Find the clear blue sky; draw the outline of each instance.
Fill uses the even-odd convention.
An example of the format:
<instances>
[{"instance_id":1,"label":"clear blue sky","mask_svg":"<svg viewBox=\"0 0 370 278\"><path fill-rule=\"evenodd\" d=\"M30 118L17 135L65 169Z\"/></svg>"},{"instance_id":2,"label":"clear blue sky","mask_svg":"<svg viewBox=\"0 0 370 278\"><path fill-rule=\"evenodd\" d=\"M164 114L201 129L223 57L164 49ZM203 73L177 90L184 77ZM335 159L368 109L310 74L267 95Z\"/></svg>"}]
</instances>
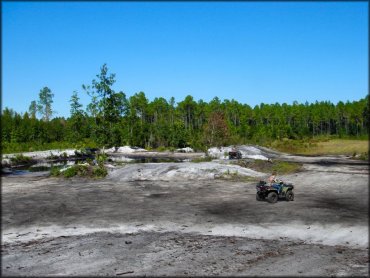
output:
<instances>
[{"instance_id":1,"label":"clear blue sky","mask_svg":"<svg viewBox=\"0 0 370 278\"><path fill-rule=\"evenodd\" d=\"M55 116L69 116L69 100L74 90L78 91L84 106L90 99L82 93L81 84L89 84L105 62L118 79L113 89L124 91L128 97L142 90L151 101L156 97L169 98L174 95L176 101L182 101L188 93L198 100L209 101L217 95L221 100L232 99L252 106L262 103L291 103L295 100L301 103L328 100L332 102L357 100L368 95L368 2L172 2L2 2L2 108L8 107L22 113L28 110L30 102L37 99L41 87L48 86L55 95L53 108L59 113Z\"/></svg>"}]
</instances>

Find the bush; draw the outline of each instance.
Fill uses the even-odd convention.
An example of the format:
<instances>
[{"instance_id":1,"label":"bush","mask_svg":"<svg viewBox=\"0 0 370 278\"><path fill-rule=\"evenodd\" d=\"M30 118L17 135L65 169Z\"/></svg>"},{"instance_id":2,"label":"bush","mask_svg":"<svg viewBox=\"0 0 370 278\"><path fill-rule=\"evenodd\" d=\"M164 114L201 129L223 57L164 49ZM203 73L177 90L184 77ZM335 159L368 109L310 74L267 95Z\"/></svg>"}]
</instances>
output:
<instances>
[{"instance_id":1,"label":"bush","mask_svg":"<svg viewBox=\"0 0 370 278\"><path fill-rule=\"evenodd\" d=\"M367 152L363 152L365 153L361 153L359 157L360 160L369 160L369 153Z\"/></svg>"},{"instance_id":2,"label":"bush","mask_svg":"<svg viewBox=\"0 0 370 278\"><path fill-rule=\"evenodd\" d=\"M25 156L22 154L16 154L15 156L10 158L10 160L12 163L17 165L22 164L27 164L32 163L32 159L30 157L26 156Z\"/></svg>"},{"instance_id":3,"label":"bush","mask_svg":"<svg viewBox=\"0 0 370 278\"><path fill-rule=\"evenodd\" d=\"M69 178L77 175L77 170L75 166L73 166L67 169L62 172L60 172L65 178Z\"/></svg>"},{"instance_id":4,"label":"bush","mask_svg":"<svg viewBox=\"0 0 370 278\"><path fill-rule=\"evenodd\" d=\"M60 169L60 167L51 167L50 171L50 175L53 176L59 176L61 174Z\"/></svg>"},{"instance_id":5,"label":"bush","mask_svg":"<svg viewBox=\"0 0 370 278\"><path fill-rule=\"evenodd\" d=\"M162 146L160 146L156 148L147 148L148 151L152 151L163 152L167 150L166 147Z\"/></svg>"},{"instance_id":6,"label":"bush","mask_svg":"<svg viewBox=\"0 0 370 278\"><path fill-rule=\"evenodd\" d=\"M108 173L106 168L103 166L95 166L83 164L78 164L70 167L63 171L59 170L61 169L57 167L52 167L50 173L53 176L62 176L66 178L70 178L76 176L94 178L101 178L105 177Z\"/></svg>"},{"instance_id":7,"label":"bush","mask_svg":"<svg viewBox=\"0 0 370 278\"><path fill-rule=\"evenodd\" d=\"M104 163L107 160L108 156L104 153L100 153L102 154L97 154L95 159L96 159L97 162L100 167L103 167Z\"/></svg>"},{"instance_id":8,"label":"bush","mask_svg":"<svg viewBox=\"0 0 370 278\"><path fill-rule=\"evenodd\" d=\"M93 177L101 178L107 176L108 173L106 168L104 167L96 167L94 168L93 169L93 173L92 171Z\"/></svg>"}]
</instances>

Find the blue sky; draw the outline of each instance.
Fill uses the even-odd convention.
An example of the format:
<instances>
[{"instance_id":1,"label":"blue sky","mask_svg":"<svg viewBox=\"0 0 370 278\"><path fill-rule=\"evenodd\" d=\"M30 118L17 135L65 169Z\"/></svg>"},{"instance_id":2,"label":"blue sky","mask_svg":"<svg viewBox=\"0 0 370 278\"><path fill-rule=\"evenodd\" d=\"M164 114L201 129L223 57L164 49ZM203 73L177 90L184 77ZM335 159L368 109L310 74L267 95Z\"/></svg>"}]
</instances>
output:
<instances>
[{"instance_id":1,"label":"blue sky","mask_svg":"<svg viewBox=\"0 0 370 278\"><path fill-rule=\"evenodd\" d=\"M105 62L111 72L117 74L114 89L124 91L128 97L142 90L151 101L156 97L169 98L174 95L176 101L182 101L188 93L198 100L210 101L215 95L222 99L233 99L253 106L262 103L291 103L295 100L301 103L328 100L332 102L357 100L366 96L368 92L368 2L158 2L2 2L2 108L8 107L22 113L28 110L30 102L37 99L41 88L48 86L55 95L53 107L57 112L56 116L69 116L69 100L73 92L78 91L84 105L88 104L89 99L81 89L81 84L90 84Z\"/></svg>"}]
</instances>

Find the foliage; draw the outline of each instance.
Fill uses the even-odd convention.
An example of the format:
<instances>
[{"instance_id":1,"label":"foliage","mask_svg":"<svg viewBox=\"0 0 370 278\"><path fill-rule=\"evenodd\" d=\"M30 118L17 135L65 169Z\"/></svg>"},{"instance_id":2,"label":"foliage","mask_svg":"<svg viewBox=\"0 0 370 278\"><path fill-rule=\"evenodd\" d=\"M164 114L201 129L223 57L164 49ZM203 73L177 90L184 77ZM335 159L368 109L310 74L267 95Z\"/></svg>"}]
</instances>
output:
<instances>
[{"instance_id":1,"label":"foliage","mask_svg":"<svg viewBox=\"0 0 370 278\"><path fill-rule=\"evenodd\" d=\"M291 153L307 155L316 155L331 154L336 155L340 154L347 155L352 155L355 153L363 153L368 151L368 140L359 140L337 139L331 139L328 137L319 137L311 139L295 140L287 139L279 141L275 141L269 145L274 148L280 151Z\"/></svg>"},{"instance_id":2,"label":"foliage","mask_svg":"<svg viewBox=\"0 0 370 278\"><path fill-rule=\"evenodd\" d=\"M204 156L206 157L201 157L192 159L191 162L197 163L204 162L209 162L213 160L213 158L209 156Z\"/></svg>"},{"instance_id":3,"label":"foliage","mask_svg":"<svg viewBox=\"0 0 370 278\"><path fill-rule=\"evenodd\" d=\"M83 177L96 178L101 178L105 177L108 173L106 167L105 169L104 165L94 166L86 164L76 164L64 170L60 170L62 169L56 167L52 167L50 173L53 176L62 176L65 178L69 178L77 176Z\"/></svg>"},{"instance_id":4,"label":"foliage","mask_svg":"<svg viewBox=\"0 0 370 278\"><path fill-rule=\"evenodd\" d=\"M301 169L302 165L297 163L282 161L278 161L273 163L272 172L276 172L278 174L288 174L297 172Z\"/></svg>"},{"instance_id":5,"label":"foliage","mask_svg":"<svg viewBox=\"0 0 370 278\"><path fill-rule=\"evenodd\" d=\"M85 113L82 108L83 105L79 103L79 99L78 94L76 91L72 94L71 100L70 98L71 108L70 110L71 116L68 122L68 126L70 130L69 136L69 141L74 142L79 142L85 137L87 133L86 128L88 125L87 118Z\"/></svg>"},{"instance_id":6,"label":"foliage","mask_svg":"<svg viewBox=\"0 0 370 278\"><path fill-rule=\"evenodd\" d=\"M288 174L292 173L297 172L301 169L302 165L302 164L298 163L282 161L274 160L273 161L261 160L255 159L257 160L236 160L234 163L242 167L253 169L253 170L266 173L270 173L275 172L279 175Z\"/></svg>"},{"instance_id":7,"label":"foliage","mask_svg":"<svg viewBox=\"0 0 370 278\"><path fill-rule=\"evenodd\" d=\"M61 174L60 169L60 167L52 166L50 170L50 175L53 176L59 176Z\"/></svg>"},{"instance_id":8,"label":"foliage","mask_svg":"<svg viewBox=\"0 0 370 278\"><path fill-rule=\"evenodd\" d=\"M16 154L16 155L10 158L10 162L11 160L12 164L19 165L24 164L28 164L32 162L32 159L30 157L26 156L25 156L22 154Z\"/></svg>"},{"instance_id":9,"label":"foliage","mask_svg":"<svg viewBox=\"0 0 370 278\"><path fill-rule=\"evenodd\" d=\"M357 101L332 103L328 101L299 103L295 101L291 105L284 103L266 104L262 103L253 107L239 102L233 99L222 101L216 97L207 103L201 99L197 101L190 95L177 102L172 96L169 100L159 97L150 102L143 92L139 92L126 99L126 95L121 91L116 92L113 88L116 81L114 74L109 73L107 65L104 64L90 85L82 86L83 90L90 96L90 103L83 109L77 92L73 92L70 102L71 106L71 114L69 118L58 117L52 118L53 111L51 107L53 95L47 86L40 91L38 102L32 101L29 110L22 115L6 107L2 112L1 122L2 152L40 150L49 144L62 145L75 148L100 146L105 147L128 145L150 149L162 147L171 148L191 147L198 150L204 150L209 146L252 143L269 146L288 152L309 153L322 147L322 140L315 142L313 138L360 139L368 139L370 114L368 96ZM43 120L35 118L35 104L42 116ZM350 151L360 153L365 151L355 149Z\"/></svg>"},{"instance_id":10,"label":"foliage","mask_svg":"<svg viewBox=\"0 0 370 278\"><path fill-rule=\"evenodd\" d=\"M105 161L107 160L108 156L104 153L99 153L101 154L97 154L95 159L96 159L98 165L102 167L103 167Z\"/></svg>"},{"instance_id":11,"label":"foliage","mask_svg":"<svg viewBox=\"0 0 370 278\"><path fill-rule=\"evenodd\" d=\"M97 167L94 167L93 169L93 173L92 173L94 177L101 178L105 177L108 173L106 168L101 166Z\"/></svg>"},{"instance_id":12,"label":"foliage","mask_svg":"<svg viewBox=\"0 0 370 278\"><path fill-rule=\"evenodd\" d=\"M108 75L108 69L105 63L101 68L100 74L95 76L99 79L98 80L92 79L92 86L82 86L88 95L92 97L92 102L89 104L88 109L94 119L91 123L93 136L95 140L104 146L111 147L116 143L120 143L116 133L119 133L117 126L126 110L126 95L122 92L117 93L111 88L115 82L115 74Z\"/></svg>"},{"instance_id":13,"label":"foliage","mask_svg":"<svg viewBox=\"0 0 370 278\"><path fill-rule=\"evenodd\" d=\"M369 159L369 153L368 151L366 152L360 153L359 155L355 157L356 159L368 161Z\"/></svg>"},{"instance_id":14,"label":"foliage","mask_svg":"<svg viewBox=\"0 0 370 278\"><path fill-rule=\"evenodd\" d=\"M54 95L48 87L44 87L41 91L40 89L38 104L37 105L37 109L40 114L41 114L44 121L48 122L52 116L53 115L53 111L51 107L53 100ZM33 113L33 107L34 103L32 102L31 101L32 111Z\"/></svg>"},{"instance_id":15,"label":"foliage","mask_svg":"<svg viewBox=\"0 0 370 278\"><path fill-rule=\"evenodd\" d=\"M30 117L34 119L36 118L37 110L37 106L36 101L32 101L29 107L29 114L32 116Z\"/></svg>"},{"instance_id":16,"label":"foliage","mask_svg":"<svg viewBox=\"0 0 370 278\"><path fill-rule=\"evenodd\" d=\"M224 145L228 142L229 136L229 130L224 114L221 112L212 112L209 117L207 124L205 125L204 132L204 136L206 145L211 146L215 146L219 147Z\"/></svg>"}]
</instances>

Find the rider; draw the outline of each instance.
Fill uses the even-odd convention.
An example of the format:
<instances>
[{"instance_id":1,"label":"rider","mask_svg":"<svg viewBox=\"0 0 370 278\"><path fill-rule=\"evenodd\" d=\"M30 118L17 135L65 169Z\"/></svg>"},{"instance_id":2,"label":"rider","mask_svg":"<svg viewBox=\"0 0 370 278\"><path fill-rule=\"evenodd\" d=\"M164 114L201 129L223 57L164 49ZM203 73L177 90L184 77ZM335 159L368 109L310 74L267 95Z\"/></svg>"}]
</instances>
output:
<instances>
[{"instance_id":1,"label":"rider","mask_svg":"<svg viewBox=\"0 0 370 278\"><path fill-rule=\"evenodd\" d=\"M276 188L278 192L278 194L280 193L282 186L281 188L280 182L276 177L276 171L273 171L271 176L269 177L268 181L272 187Z\"/></svg>"},{"instance_id":2,"label":"rider","mask_svg":"<svg viewBox=\"0 0 370 278\"><path fill-rule=\"evenodd\" d=\"M268 178L268 182L271 184L273 184L275 182L276 178L276 171L273 171L271 176Z\"/></svg>"}]
</instances>

